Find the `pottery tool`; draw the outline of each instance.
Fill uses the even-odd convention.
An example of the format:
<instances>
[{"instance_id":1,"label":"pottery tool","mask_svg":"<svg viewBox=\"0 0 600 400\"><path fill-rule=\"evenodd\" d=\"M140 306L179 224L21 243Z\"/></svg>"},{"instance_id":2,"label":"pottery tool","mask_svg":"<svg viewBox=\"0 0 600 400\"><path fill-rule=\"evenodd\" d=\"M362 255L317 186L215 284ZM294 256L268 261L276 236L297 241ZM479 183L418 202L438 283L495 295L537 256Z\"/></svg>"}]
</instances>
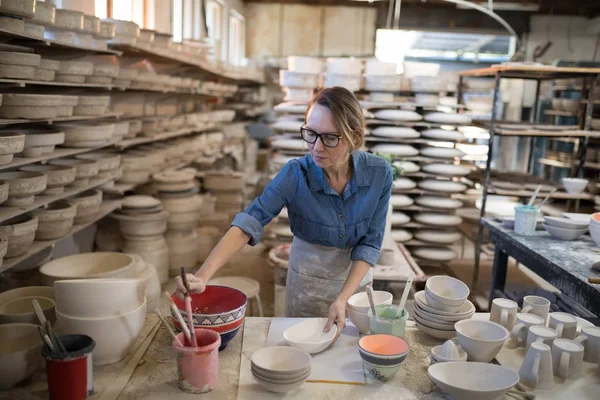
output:
<instances>
[{"instance_id":1,"label":"pottery tool","mask_svg":"<svg viewBox=\"0 0 600 400\"><path fill-rule=\"evenodd\" d=\"M186 310L189 326L190 331L191 347L196 348L197 346L197 342L193 320L193 316L191 302L190 288L187 279L185 270L182 266L180 272L183 284L186 290L184 298Z\"/></svg>"},{"instance_id":2,"label":"pottery tool","mask_svg":"<svg viewBox=\"0 0 600 400\"><path fill-rule=\"evenodd\" d=\"M54 346L52 344L48 336L44 332L41 326L38 326L38 330L44 346L48 352L53 353L55 352Z\"/></svg>"},{"instance_id":3,"label":"pottery tool","mask_svg":"<svg viewBox=\"0 0 600 400\"><path fill-rule=\"evenodd\" d=\"M181 329L184 333L185 336L187 340L191 343L190 331L189 330L180 312L170 294L167 290L164 293L168 300L172 311L180 325Z\"/></svg>"},{"instance_id":4,"label":"pottery tool","mask_svg":"<svg viewBox=\"0 0 600 400\"><path fill-rule=\"evenodd\" d=\"M590 277L589 279L588 277L588 282L592 284L600 284L600 278L596 278Z\"/></svg>"},{"instance_id":5,"label":"pottery tool","mask_svg":"<svg viewBox=\"0 0 600 400\"><path fill-rule=\"evenodd\" d=\"M525 391L525 392L520 391L511 389L506 392L506 394L520 399L535 399L536 397L535 393Z\"/></svg>"},{"instance_id":6,"label":"pottery tool","mask_svg":"<svg viewBox=\"0 0 600 400\"><path fill-rule=\"evenodd\" d=\"M539 192L541 188L541 185L538 185L535 190L528 204L529 207L533 206L533 203Z\"/></svg>"},{"instance_id":7,"label":"pottery tool","mask_svg":"<svg viewBox=\"0 0 600 400\"><path fill-rule=\"evenodd\" d=\"M554 189L548 193L542 202L539 206L540 209L546 202L557 189Z\"/></svg>"},{"instance_id":8,"label":"pottery tool","mask_svg":"<svg viewBox=\"0 0 600 400\"><path fill-rule=\"evenodd\" d=\"M377 314L375 306L373 297L373 293L371 285L367 285L366 288L367 295L369 302L371 310L374 316L377 316Z\"/></svg>"},{"instance_id":9,"label":"pottery tool","mask_svg":"<svg viewBox=\"0 0 600 400\"><path fill-rule=\"evenodd\" d=\"M49 338L53 346L57 351L58 352L66 354L67 352L62 342L55 333L51 325L51 321L46 321L46 327L47 335Z\"/></svg>"},{"instance_id":10,"label":"pottery tool","mask_svg":"<svg viewBox=\"0 0 600 400\"><path fill-rule=\"evenodd\" d=\"M412 273L407 280L403 292L401 299L399 303L399 309L401 313L404 308L405 308L406 302L409 294L412 287L412 283L414 279L414 275Z\"/></svg>"},{"instance_id":11,"label":"pottery tool","mask_svg":"<svg viewBox=\"0 0 600 400\"><path fill-rule=\"evenodd\" d=\"M179 346L184 347L179 340L173 331L170 326L164 318L159 309L157 308L154 310L158 317L164 325L169 333Z\"/></svg>"},{"instance_id":12,"label":"pottery tool","mask_svg":"<svg viewBox=\"0 0 600 400\"><path fill-rule=\"evenodd\" d=\"M39 321L41 325L42 329L43 332L46 333L45 329L46 325L46 319L44 314L37 300L38 299L33 299L32 302L33 307Z\"/></svg>"}]
</instances>

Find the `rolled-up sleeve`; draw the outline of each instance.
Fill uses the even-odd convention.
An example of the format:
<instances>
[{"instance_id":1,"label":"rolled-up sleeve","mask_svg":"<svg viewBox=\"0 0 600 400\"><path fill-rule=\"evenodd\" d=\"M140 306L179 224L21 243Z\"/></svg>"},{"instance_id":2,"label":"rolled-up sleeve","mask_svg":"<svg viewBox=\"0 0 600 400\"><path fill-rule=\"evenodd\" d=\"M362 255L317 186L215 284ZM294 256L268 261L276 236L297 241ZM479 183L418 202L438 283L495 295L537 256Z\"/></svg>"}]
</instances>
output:
<instances>
[{"instance_id":1,"label":"rolled-up sleeve","mask_svg":"<svg viewBox=\"0 0 600 400\"><path fill-rule=\"evenodd\" d=\"M385 169L384 183L382 191L377 204L376 209L366 234L358 242L354 247L351 254L351 261L363 260L372 266L376 265L379 258L385 230L386 220L391 192L393 179L391 167Z\"/></svg>"},{"instance_id":2,"label":"rolled-up sleeve","mask_svg":"<svg viewBox=\"0 0 600 400\"><path fill-rule=\"evenodd\" d=\"M261 239L263 235L265 226L276 216L280 213L284 205L288 205L292 203L295 197L297 191L299 176L299 166L297 160L291 160L286 164L265 189L261 195L254 200L246 210L236 215L231 224L239 228L251 237L248 243L252 246L256 245Z\"/></svg>"}]
</instances>

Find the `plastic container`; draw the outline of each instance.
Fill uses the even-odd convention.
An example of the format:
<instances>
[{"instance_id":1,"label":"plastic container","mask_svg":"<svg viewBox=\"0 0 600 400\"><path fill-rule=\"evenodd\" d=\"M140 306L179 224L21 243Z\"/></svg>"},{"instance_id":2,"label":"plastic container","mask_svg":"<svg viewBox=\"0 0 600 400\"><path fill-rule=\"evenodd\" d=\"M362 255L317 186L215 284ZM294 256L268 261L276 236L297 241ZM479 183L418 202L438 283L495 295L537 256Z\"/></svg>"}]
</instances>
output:
<instances>
[{"instance_id":1,"label":"plastic container","mask_svg":"<svg viewBox=\"0 0 600 400\"><path fill-rule=\"evenodd\" d=\"M177 380L179 388L184 392L196 394L210 392L216 388L218 380L218 350L221 344L221 338L218 332L202 328L195 328L197 347L196 348L180 346L176 341L173 341L173 347L177 353ZM185 335L180 332L177 336L180 343L186 344Z\"/></svg>"},{"instance_id":2,"label":"plastic container","mask_svg":"<svg viewBox=\"0 0 600 400\"><path fill-rule=\"evenodd\" d=\"M387 334L402 338L404 337L406 322L409 316L409 314L406 309L400 310L398 306L393 304L381 304L376 306L377 316L373 316L371 309L368 310L368 314L370 321L370 328L371 334Z\"/></svg>"},{"instance_id":3,"label":"plastic container","mask_svg":"<svg viewBox=\"0 0 600 400\"><path fill-rule=\"evenodd\" d=\"M525 205L520 205L515 207L515 220L514 229L515 233L520 235L529 236L533 235L535 232L537 220L540 210L538 207L531 206Z\"/></svg>"}]
</instances>

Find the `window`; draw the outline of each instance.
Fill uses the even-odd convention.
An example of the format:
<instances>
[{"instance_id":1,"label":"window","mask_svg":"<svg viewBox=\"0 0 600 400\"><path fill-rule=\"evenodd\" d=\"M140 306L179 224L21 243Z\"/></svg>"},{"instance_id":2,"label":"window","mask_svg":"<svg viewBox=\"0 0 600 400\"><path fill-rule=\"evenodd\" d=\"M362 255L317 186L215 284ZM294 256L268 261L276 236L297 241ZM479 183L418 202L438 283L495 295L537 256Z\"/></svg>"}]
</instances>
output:
<instances>
[{"instance_id":1,"label":"window","mask_svg":"<svg viewBox=\"0 0 600 400\"><path fill-rule=\"evenodd\" d=\"M244 43L245 37L244 20L239 14L232 12L229 22L229 63L233 65L240 66L245 54Z\"/></svg>"},{"instance_id":2,"label":"window","mask_svg":"<svg viewBox=\"0 0 600 400\"><path fill-rule=\"evenodd\" d=\"M95 1L95 16L101 19L104 19L108 17L108 1L106 0L99 0Z\"/></svg>"},{"instance_id":3,"label":"window","mask_svg":"<svg viewBox=\"0 0 600 400\"><path fill-rule=\"evenodd\" d=\"M208 31L208 35L211 39L220 40L222 36L223 12L223 6L215 0L209 0L206 6L206 16Z\"/></svg>"},{"instance_id":4,"label":"window","mask_svg":"<svg viewBox=\"0 0 600 400\"><path fill-rule=\"evenodd\" d=\"M95 15L102 19L110 17L111 18L122 20L132 21L139 25L142 28L153 29L155 16L154 15L155 0L96 0L94 3L95 11Z\"/></svg>"},{"instance_id":5,"label":"window","mask_svg":"<svg viewBox=\"0 0 600 400\"><path fill-rule=\"evenodd\" d=\"M173 0L173 4L172 33L174 42L182 42L183 38L183 0Z\"/></svg>"}]
</instances>

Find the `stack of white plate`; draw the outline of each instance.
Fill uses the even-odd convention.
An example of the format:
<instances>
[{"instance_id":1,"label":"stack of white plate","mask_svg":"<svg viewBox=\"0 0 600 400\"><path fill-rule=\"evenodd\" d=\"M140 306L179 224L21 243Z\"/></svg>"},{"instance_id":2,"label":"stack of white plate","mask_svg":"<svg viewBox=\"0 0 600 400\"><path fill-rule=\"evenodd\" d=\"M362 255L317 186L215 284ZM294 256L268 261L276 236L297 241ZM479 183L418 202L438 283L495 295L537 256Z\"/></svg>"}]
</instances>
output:
<instances>
[{"instance_id":1,"label":"stack of white plate","mask_svg":"<svg viewBox=\"0 0 600 400\"><path fill-rule=\"evenodd\" d=\"M417 328L435 338L442 339L449 339L456 336L455 323L462 320L471 318L475 311L475 307L467 298L470 292L468 287L464 283L457 279L446 276L435 276L428 279L425 291L416 292L415 297L414 316Z\"/></svg>"},{"instance_id":2,"label":"stack of white plate","mask_svg":"<svg viewBox=\"0 0 600 400\"><path fill-rule=\"evenodd\" d=\"M251 367L252 373L257 382L264 388L269 391L279 393L283 393L297 389L307 380L311 372L311 357L307 352L293 347L283 346L264 347L251 355Z\"/></svg>"},{"instance_id":3,"label":"stack of white plate","mask_svg":"<svg viewBox=\"0 0 600 400\"><path fill-rule=\"evenodd\" d=\"M584 222L575 221L567 218L545 217L543 225L546 231L548 231L553 238L560 240L576 240L588 231L589 224Z\"/></svg>"}]
</instances>

